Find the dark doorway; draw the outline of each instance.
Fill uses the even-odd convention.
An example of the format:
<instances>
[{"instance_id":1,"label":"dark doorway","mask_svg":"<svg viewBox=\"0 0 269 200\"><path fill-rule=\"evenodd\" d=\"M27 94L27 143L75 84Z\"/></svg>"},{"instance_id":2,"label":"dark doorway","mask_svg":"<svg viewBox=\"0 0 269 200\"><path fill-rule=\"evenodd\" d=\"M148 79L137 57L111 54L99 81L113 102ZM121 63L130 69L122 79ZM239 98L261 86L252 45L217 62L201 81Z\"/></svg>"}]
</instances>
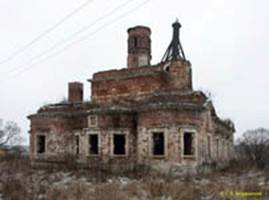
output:
<instances>
[{"instance_id":1,"label":"dark doorway","mask_svg":"<svg viewBox=\"0 0 269 200\"><path fill-rule=\"evenodd\" d=\"M220 152L219 147L219 139L216 139L216 150L217 156L218 158L220 153L218 152Z\"/></svg>"},{"instance_id":2,"label":"dark doorway","mask_svg":"<svg viewBox=\"0 0 269 200\"><path fill-rule=\"evenodd\" d=\"M114 134L113 142L114 144L114 152L113 150L114 155L125 155L126 153L125 147L126 139L125 137L127 137L123 134Z\"/></svg>"},{"instance_id":3,"label":"dark doorway","mask_svg":"<svg viewBox=\"0 0 269 200\"><path fill-rule=\"evenodd\" d=\"M160 156L164 155L164 144L165 146L164 139L164 133L162 132L156 132L152 134L153 138L153 155Z\"/></svg>"},{"instance_id":4,"label":"dark doorway","mask_svg":"<svg viewBox=\"0 0 269 200\"><path fill-rule=\"evenodd\" d=\"M79 152L79 136L77 134L76 139L76 153L78 156Z\"/></svg>"},{"instance_id":5,"label":"dark doorway","mask_svg":"<svg viewBox=\"0 0 269 200\"><path fill-rule=\"evenodd\" d=\"M93 134L89 135L89 154L93 155L97 155L99 153L98 150L98 134Z\"/></svg>"},{"instance_id":6,"label":"dark doorway","mask_svg":"<svg viewBox=\"0 0 269 200\"><path fill-rule=\"evenodd\" d=\"M42 135L38 135L40 136L37 136L37 153L45 153L46 149L46 136Z\"/></svg>"},{"instance_id":7,"label":"dark doorway","mask_svg":"<svg viewBox=\"0 0 269 200\"><path fill-rule=\"evenodd\" d=\"M208 150L208 156L211 157L211 140L210 136L207 136L207 142L208 148L207 146Z\"/></svg>"},{"instance_id":8,"label":"dark doorway","mask_svg":"<svg viewBox=\"0 0 269 200\"><path fill-rule=\"evenodd\" d=\"M184 132L184 155L192 155L194 154L193 149L193 133L186 132L185 134Z\"/></svg>"},{"instance_id":9,"label":"dark doorway","mask_svg":"<svg viewBox=\"0 0 269 200\"><path fill-rule=\"evenodd\" d=\"M134 37L134 48L138 47L138 38Z\"/></svg>"}]
</instances>

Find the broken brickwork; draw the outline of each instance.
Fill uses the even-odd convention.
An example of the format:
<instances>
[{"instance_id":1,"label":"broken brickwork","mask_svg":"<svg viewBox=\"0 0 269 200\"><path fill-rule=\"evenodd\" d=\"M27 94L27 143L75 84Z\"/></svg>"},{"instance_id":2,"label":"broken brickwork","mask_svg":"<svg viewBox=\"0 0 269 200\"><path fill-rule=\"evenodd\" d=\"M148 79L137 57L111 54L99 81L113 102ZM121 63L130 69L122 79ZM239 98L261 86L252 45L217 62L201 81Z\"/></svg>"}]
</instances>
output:
<instances>
[{"instance_id":1,"label":"broken brickwork","mask_svg":"<svg viewBox=\"0 0 269 200\"><path fill-rule=\"evenodd\" d=\"M95 73L91 80L91 102L83 101L83 84L76 82L69 84L68 102L44 106L39 109L37 113L29 116L31 121L30 136L30 157L33 164L44 163L62 163L68 158L78 163L90 166L100 163L111 163L140 164L147 163L153 166L167 164L180 166L195 167L207 163L223 163L229 161L232 156L234 126L231 121L220 119L216 113L213 104L203 92L193 90L191 63L185 59L184 52L178 39L173 38L162 62L155 65L150 65L151 51L150 29L143 26L138 26L128 30L128 60L126 68ZM173 24L174 32L173 37L176 37L180 27L177 21Z\"/></svg>"}]
</instances>

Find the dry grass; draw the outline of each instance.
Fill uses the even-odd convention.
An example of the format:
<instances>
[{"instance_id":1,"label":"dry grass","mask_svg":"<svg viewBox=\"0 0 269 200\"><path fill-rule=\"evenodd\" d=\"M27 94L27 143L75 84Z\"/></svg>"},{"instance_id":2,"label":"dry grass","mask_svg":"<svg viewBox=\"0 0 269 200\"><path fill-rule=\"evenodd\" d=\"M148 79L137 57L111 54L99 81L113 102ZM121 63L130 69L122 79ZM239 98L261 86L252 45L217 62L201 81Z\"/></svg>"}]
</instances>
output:
<instances>
[{"instance_id":1,"label":"dry grass","mask_svg":"<svg viewBox=\"0 0 269 200\"><path fill-rule=\"evenodd\" d=\"M266 199L265 196L269 197L269 172L256 171L250 168L243 170L239 170L239 167L235 165L222 171L217 171L206 175L200 174L195 176L188 174L176 178L170 175L165 176L155 173L150 173L147 171L137 171L133 174L123 174L130 177L123 181L119 176L113 176L112 174L95 171L80 170L66 171L50 169L46 170L34 170L29 167L29 161L23 158L10 157L0 161L0 194L2 194L3 200L34 200L38 199L57 200L148 200L191 200L210 199L214 200L223 199L237 199L235 198L222 197L218 194L223 191L260 192L264 193L264 198L259 199Z\"/></svg>"}]
</instances>

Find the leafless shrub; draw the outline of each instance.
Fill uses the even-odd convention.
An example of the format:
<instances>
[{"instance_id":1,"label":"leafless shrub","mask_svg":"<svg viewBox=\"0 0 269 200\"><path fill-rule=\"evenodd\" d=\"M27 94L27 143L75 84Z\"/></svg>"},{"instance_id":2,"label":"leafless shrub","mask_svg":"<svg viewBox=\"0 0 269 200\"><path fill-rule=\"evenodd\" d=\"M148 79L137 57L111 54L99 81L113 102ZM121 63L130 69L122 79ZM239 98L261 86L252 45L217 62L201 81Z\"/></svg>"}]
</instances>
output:
<instances>
[{"instance_id":1,"label":"leafless shrub","mask_svg":"<svg viewBox=\"0 0 269 200\"><path fill-rule=\"evenodd\" d=\"M238 144L235 148L236 152L237 158L242 164L244 163L248 163L248 165L252 164L256 167L260 169L264 169L265 167L269 167L269 130L262 128L258 128L260 129L250 130L246 131L241 139L239 139Z\"/></svg>"},{"instance_id":2,"label":"leafless shrub","mask_svg":"<svg viewBox=\"0 0 269 200\"><path fill-rule=\"evenodd\" d=\"M3 164L2 169L3 170L7 170L13 172L24 172L30 170L30 163L29 158L24 156L7 153L7 154L0 159L0 162Z\"/></svg>"},{"instance_id":3,"label":"leafless shrub","mask_svg":"<svg viewBox=\"0 0 269 200\"><path fill-rule=\"evenodd\" d=\"M7 144L12 145L20 143L22 139L20 135L21 130L17 123L12 121L9 121L4 124L2 119L0 119L0 147L2 147Z\"/></svg>"}]
</instances>

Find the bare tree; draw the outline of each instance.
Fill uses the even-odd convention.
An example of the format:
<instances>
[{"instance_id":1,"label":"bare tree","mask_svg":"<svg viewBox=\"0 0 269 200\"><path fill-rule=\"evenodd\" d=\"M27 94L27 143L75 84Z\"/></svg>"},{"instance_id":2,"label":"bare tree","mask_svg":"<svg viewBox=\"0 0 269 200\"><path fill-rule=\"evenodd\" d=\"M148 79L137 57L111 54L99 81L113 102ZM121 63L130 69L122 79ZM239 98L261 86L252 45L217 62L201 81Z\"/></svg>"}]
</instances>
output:
<instances>
[{"instance_id":1,"label":"bare tree","mask_svg":"<svg viewBox=\"0 0 269 200\"><path fill-rule=\"evenodd\" d=\"M269 130L262 128L257 128L259 129L250 130L246 131L243 135L241 139L239 139L237 147L237 154L239 158L239 159L243 159L248 161L253 164L254 164L259 168L263 168L268 165L269 165Z\"/></svg>"},{"instance_id":2,"label":"bare tree","mask_svg":"<svg viewBox=\"0 0 269 200\"><path fill-rule=\"evenodd\" d=\"M17 123L12 121L9 121L4 124L2 119L0 119L0 147L9 144L14 144L19 143L21 139L20 134L21 130Z\"/></svg>"}]
</instances>

